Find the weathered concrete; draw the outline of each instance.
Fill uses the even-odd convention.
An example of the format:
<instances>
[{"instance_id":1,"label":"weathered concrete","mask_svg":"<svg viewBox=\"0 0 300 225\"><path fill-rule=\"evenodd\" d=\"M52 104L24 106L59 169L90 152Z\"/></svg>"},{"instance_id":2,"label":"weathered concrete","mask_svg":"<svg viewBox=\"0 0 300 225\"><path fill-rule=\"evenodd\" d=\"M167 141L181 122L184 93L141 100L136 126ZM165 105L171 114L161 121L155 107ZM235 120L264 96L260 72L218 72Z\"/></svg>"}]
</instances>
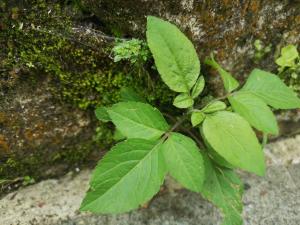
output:
<instances>
[{"instance_id":1,"label":"weathered concrete","mask_svg":"<svg viewBox=\"0 0 300 225\"><path fill-rule=\"evenodd\" d=\"M216 208L196 194L183 190L171 181L167 182L165 190L158 194L146 209L141 209L121 215L113 216L98 216L87 213L79 213L78 208L88 184L90 171L85 170L76 175L76 171L58 180L47 180L12 193L0 200L0 225L26 225L30 224L43 225L51 225L55 224L64 225L156 225L214 225L219 224L221 218ZM293 139L291 138L276 142L267 146L267 160L269 165L266 177L259 177L243 173L241 175L246 185L246 189L244 199L244 219L246 225L296 225L300 224L300 194L299 190L300 186L300 164L291 164L290 159L295 159L294 163L299 162L300 142L300 135Z\"/></svg>"}]
</instances>

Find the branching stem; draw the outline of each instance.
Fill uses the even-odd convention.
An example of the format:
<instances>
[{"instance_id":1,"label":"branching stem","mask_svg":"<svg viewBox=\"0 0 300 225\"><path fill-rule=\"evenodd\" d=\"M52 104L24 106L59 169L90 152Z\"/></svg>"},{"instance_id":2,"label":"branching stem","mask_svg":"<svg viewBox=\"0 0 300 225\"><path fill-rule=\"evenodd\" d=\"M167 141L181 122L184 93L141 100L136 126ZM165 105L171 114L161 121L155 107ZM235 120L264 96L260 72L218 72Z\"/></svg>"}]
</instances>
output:
<instances>
[{"instance_id":1,"label":"branching stem","mask_svg":"<svg viewBox=\"0 0 300 225\"><path fill-rule=\"evenodd\" d=\"M200 110L197 107L193 109L190 109L182 116L177 120L172 116L170 114L164 113L163 114L174 122L176 123L163 135L162 140L163 141L164 141L168 138L170 134L178 128L184 132L185 132L191 136L201 149L205 149L205 146L203 142L204 141L199 138L200 137L202 136L197 137L192 131L193 130L183 127L182 125L188 118L190 114L194 111ZM211 102L213 102L225 99L234 94L232 93L227 93L226 95L216 98Z\"/></svg>"}]
</instances>

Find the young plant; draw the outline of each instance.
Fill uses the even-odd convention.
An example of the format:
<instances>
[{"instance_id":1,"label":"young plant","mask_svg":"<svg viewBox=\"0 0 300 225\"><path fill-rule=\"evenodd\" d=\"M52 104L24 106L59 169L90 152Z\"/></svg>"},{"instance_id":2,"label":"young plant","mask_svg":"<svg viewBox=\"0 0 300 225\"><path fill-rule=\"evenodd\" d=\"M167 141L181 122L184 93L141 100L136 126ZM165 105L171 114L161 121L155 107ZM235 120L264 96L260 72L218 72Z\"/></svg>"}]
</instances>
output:
<instances>
[{"instance_id":1,"label":"young plant","mask_svg":"<svg viewBox=\"0 0 300 225\"><path fill-rule=\"evenodd\" d=\"M281 72L285 69L289 69L296 70L300 65L299 66L300 62L299 63L300 58L299 54L295 45L287 45L281 49L281 53L280 57L276 59L276 63L279 67L279 72Z\"/></svg>"},{"instance_id":2,"label":"young plant","mask_svg":"<svg viewBox=\"0 0 300 225\"><path fill-rule=\"evenodd\" d=\"M194 106L194 100L200 96L205 84L203 77L200 73L200 63L196 52L192 44L184 34L174 25L155 17L149 16L147 20L147 42L154 59L156 67L162 79L170 89L178 93L173 103L176 107L185 109L185 113L177 122L172 125L167 122L159 110L144 102L131 91L130 97L110 107L103 107L96 110L97 118L104 121L111 121L125 140L115 145L100 161L93 173L90 183L90 189L87 193L81 205L81 210L99 213L123 213L137 208L151 199L160 189L166 175L169 174L186 188L200 194L221 209L224 216L223 225L238 225L243 223L241 215L243 186L234 169L242 169L263 176L265 172L265 163L263 150L251 126L256 129L266 134L278 134L278 128L275 117L270 107L278 109L300 108L300 101L294 93L275 75L259 69L254 69L243 87L239 88L240 84L232 75L221 67L212 57L204 62L220 72L227 94L210 102L205 106L201 108ZM190 128L179 134L181 128L191 119Z\"/></svg>"},{"instance_id":3,"label":"young plant","mask_svg":"<svg viewBox=\"0 0 300 225\"><path fill-rule=\"evenodd\" d=\"M289 87L293 88L296 92L300 90L300 83L299 79L300 71L300 56L296 46L294 45L287 45L281 49L281 53L280 57L275 60L277 61L275 61L278 66L278 72L280 77L288 83Z\"/></svg>"},{"instance_id":4,"label":"young plant","mask_svg":"<svg viewBox=\"0 0 300 225\"><path fill-rule=\"evenodd\" d=\"M261 59L263 59L265 55L271 51L271 49L272 45L270 44L266 46L264 44L261 40L257 39L254 42L255 53L254 54L254 60L257 64Z\"/></svg>"},{"instance_id":5,"label":"young plant","mask_svg":"<svg viewBox=\"0 0 300 225\"><path fill-rule=\"evenodd\" d=\"M114 57L114 62L118 62L122 60L128 60L133 64L134 64L140 61L145 62L148 58L150 54L146 44L142 41L137 39L134 39L130 40L125 40L127 41L122 40L118 40L112 50Z\"/></svg>"}]
</instances>

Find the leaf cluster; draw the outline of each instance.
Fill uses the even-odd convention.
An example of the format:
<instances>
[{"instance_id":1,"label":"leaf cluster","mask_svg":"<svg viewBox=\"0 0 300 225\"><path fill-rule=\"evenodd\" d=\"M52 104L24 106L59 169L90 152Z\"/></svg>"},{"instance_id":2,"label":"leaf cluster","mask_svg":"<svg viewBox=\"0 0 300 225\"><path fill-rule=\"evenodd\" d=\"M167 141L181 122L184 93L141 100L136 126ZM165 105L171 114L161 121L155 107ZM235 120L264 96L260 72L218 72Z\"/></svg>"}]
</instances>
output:
<instances>
[{"instance_id":1,"label":"leaf cluster","mask_svg":"<svg viewBox=\"0 0 300 225\"><path fill-rule=\"evenodd\" d=\"M128 60L133 64L140 61L145 62L146 62L150 55L149 49L144 41L136 39L126 40L118 40L117 38L117 40L114 47L113 46L112 52L114 56L114 62L118 62L122 60Z\"/></svg>"},{"instance_id":2,"label":"leaf cluster","mask_svg":"<svg viewBox=\"0 0 300 225\"><path fill-rule=\"evenodd\" d=\"M257 138L253 128L266 134L278 135L278 127L272 109L291 109L300 107L300 99L275 75L259 69L254 69L250 74L246 83L241 87L238 81L227 71L221 67L212 56L204 61L218 71L223 81L227 95L212 100L202 107L194 106L195 99L199 98L205 86L204 78L200 73L200 62L192 43L175 25L150 15L147 19L147 42L154 59L156 67L162 79L170 89L178 93L174 100L173 105L178 108L185 109L182 117L173 125L169 124L160 111L147 103L131 89L124 89L122 101L110 107L96 109L96 115L98 119L106 122L111 121L115 126L122 141L117 144L107 153L94 170L90 183L90 189L82 202L81 209L99 213L122 213L136 208L148 201L159 191L166 175L169 174L186 188L200 194L221 209L224 216L223 225L236 225L244 223L241 216L243 186L234 169L241 169L261 176L265 175L265 163L263 149ZM184 133L178 132L180 127L189 119L191 123L190 129Z\"/></svg>"}]
</instances>

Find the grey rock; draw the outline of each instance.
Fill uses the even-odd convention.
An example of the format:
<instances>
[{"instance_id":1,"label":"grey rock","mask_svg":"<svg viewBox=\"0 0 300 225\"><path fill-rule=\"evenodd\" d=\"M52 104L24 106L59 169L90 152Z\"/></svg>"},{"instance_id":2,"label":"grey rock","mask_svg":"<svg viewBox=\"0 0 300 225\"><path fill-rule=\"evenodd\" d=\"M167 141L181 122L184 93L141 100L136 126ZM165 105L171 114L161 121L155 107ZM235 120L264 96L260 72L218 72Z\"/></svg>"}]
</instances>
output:
<instances>
[{"instance_id":1,"label":"grey rock","mask_svg":"<svg viewBox=\"0 0 300 225\"><path fill-rule=\"evenodd\" d=\"M88 186L88 182L91 171L85 170L78 173L76 172L70 173L66 176L59 179L52 179L43 181L39 183L19 190L9 194L0 200L0 225L21 225L25 224L42 225L154 225L213 225L220 224L221 220L221 216L217 208L202 198L199 194L193 193L183 189L171 180L168 179L163 190L145 207L131 212L120 215L93 215L89 213L80 213L78 210L80 203ZM272 152L273 156L278 158L283 156L283 160L273 161L267 155L268 167L266 177L259 177L242 172L240 174L245 184L246 188L243 201L244 205L243 217L245 225L296 225L300 224L300 164L288 164L284 159L295 156L299 153L300 143L298 137L278 141L267 146L269 152ZM278 155L279 147L283 152ZM295 151L289 151L292 145ZM290 156L284 156L283 151L284 153Z\"/></svg>"}]
</instances>

